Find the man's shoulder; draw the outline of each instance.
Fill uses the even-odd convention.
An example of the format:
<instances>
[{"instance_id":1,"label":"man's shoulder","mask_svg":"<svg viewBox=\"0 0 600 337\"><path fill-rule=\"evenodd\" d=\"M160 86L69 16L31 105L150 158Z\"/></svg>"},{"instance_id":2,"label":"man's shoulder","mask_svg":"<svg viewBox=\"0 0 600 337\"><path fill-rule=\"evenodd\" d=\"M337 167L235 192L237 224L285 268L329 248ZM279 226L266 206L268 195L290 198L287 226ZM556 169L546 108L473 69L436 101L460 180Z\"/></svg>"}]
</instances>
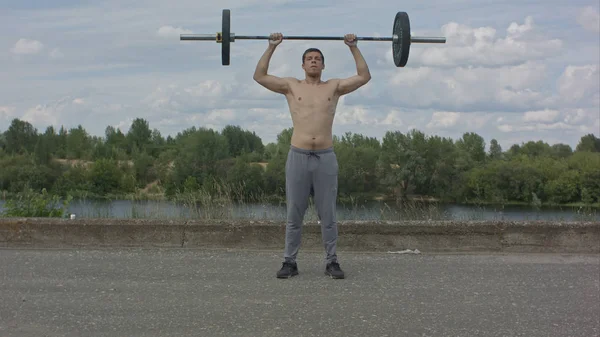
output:
<instances>
[{"instance_id":1,"label":"man's shoulder","mask_svg":"<svg viewBox=\"0 0 600 337\"><path fill-rule=\"evenodd\" d=\"M302 82L297 78L293 77L283 77L281 78L289 82L294 83L298 83Z\"/></svg>"},{"instance_id":2,"label":"man's shoulder","mask_svg":"<svg viewBox=\"0 0 600 337\"><path fill-rule=\"evenodd\" d=\"M332 85L336 86L339 85L339 84L341 80L340 78L332 78L325 81L324 84L328 85Z\"/></svg>"},{"instance_id":3,"label":"man's shoulder","mask_svg":"<svg viewBox=\"0 0 600 337\"><path fill-rule=\"evenodd\" d=\"M332 78L325 81L324 80L324 85L328 88L332 88L335 90L338 88L341 80L340 78Z\"/></svg>"}]
</instances>

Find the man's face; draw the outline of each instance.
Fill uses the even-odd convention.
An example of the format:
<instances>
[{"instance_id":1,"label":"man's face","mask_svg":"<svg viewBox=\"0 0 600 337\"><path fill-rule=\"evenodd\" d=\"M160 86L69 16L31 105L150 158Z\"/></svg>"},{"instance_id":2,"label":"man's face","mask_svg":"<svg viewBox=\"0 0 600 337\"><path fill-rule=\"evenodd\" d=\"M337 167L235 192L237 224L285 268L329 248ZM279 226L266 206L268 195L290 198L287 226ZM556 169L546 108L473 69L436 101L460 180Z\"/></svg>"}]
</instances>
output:
<instances>
[{"instance_id":1,"label":"man's face","mask_svg":"<svg viewBox=\"0 0 600 337\"><path fill-rule=\"evenodd\" d=\"M324 68L323 59L322 61L321 54L318 52L310 52L305 55L304 62L302 66L304 70L308 73L317 73L321 72Z\"/></svg>"}]
</instances>

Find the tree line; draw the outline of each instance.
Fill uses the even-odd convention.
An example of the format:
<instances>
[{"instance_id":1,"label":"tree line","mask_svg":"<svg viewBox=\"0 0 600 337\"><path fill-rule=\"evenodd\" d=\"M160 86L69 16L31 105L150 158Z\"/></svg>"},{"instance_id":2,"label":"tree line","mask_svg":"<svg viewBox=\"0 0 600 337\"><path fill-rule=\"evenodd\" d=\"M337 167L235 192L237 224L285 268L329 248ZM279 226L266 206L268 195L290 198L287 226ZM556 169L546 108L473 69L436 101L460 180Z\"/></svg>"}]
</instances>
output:
<instances>
[{"instance_id":1,"label":"tree line","mask_svg":"<svg viewBox=\"0 0 600 337\"><path fill-rule=\"evenodd\" d=\"M256 201L285 198L285 164L293 128L284 129L278 134L276 142L265 144L255 133L231 124L219 131L202 127L190 127L173 136L164 137L144 119L136 118L127 133L108 125L103 137L90 135L81 125L72 129L47 127L43 134L26 121L14 119L6 131L0 133L0 190L6 195L13 195L30 188L36 190L45 189L54 195L84 198L122 198L127 195L142 198L174 198L178 195L203 191L209 195L222 193L225 188L234 200ZM465 133L458 139L429 135L416 129L409 132L389 131L380 139L348 132L334 139L339 166L339 199L365 200L388 198L399 201L420 198L452 203L469 203L476 202L506 204L512 203L577 204L597 205L600 201L600 139L592 134L583 135L575 149L565 144L550 145L542 140L516 144L505 150L493 138L487 151L485 139L473 131Z\"/></svg>"}]
</instances>

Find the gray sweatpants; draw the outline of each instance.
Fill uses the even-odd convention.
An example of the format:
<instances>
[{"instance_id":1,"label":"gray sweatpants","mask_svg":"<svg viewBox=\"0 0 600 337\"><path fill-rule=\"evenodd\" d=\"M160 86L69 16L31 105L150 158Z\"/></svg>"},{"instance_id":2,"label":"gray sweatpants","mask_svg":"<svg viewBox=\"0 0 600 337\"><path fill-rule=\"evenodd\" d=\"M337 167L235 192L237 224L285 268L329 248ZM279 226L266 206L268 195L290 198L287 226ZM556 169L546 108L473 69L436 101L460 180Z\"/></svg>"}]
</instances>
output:
<instances>
[{"instance_id":1,"label":"gray sweatpants","mask_svg":"<svg viewBox=\"0 0 600 337\"><path fill-rule=\"evenodd\" d=\"M310 194L312 193L318 216L321 223L322 238L326 254L326 262L337 261L336 248L338 233L336 215L336 205L338 181L338 164L336 155L332 147L327 149L310 151L291 146L288 155L285 168L286 183L287 219L284 257L286 261L295 262L301 242L301 233L302 225L307 208Z\"/></svg>"}]
</instances>

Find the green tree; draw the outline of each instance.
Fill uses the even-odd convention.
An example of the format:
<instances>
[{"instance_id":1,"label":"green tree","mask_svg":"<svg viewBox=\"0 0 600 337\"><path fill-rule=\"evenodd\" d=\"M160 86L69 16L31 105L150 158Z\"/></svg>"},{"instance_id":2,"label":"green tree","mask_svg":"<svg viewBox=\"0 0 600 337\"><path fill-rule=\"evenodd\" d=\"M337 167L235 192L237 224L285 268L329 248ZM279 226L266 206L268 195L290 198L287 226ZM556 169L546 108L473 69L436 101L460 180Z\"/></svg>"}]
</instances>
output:
<instances>
[{"instance_id":1,"label":"green tree","mask_svg":"<svg viewBox=\"0 0 600 337\"><path fill-rule=\"evenodd\" d=\"M566 144L553 144L551 148L551 153L554 158L561 159L565 159L571 156L573 153L572 147Z\"/></svg>"},{"instance_id":2,"label":"green tree","mask_svg":"<svg viewBox=\"0 0 600 337\"><path fill-rule=\"evenodd\" d=\"M243 152L250 152L250 145L248 141L245 136L244 131L238 126L228 125L223 129L222 133L228 141L228 147L230 155L234 157L240 156Z\"/></svg>"},{"instance_id":3,"label":"green tree","mask_svg":"<svg viewBox=\"0 0 600 337\"><path fill-rule=\"evenodd\" d=\"M91 167L89 178L91 184L90 188L93 193L102 196L112 193L116 193L120 192L121 183L123 175L123 172L120 168L117 162L111 159L100 159L95 161Z\"/></svg>"},{"instance_id":4,"label":"green tree","mask_svg":"<svg viewBox=\"0 0 600 337\"><path fill-rule=\"evenodd\" d=\"M533 142L535 141L530 141L521 145L520 153L530 157L534 157L547 156L551 155L552 151L549 144L542 141Z\"/></svg>"},{"instance_id":5,"label":"green tree","mask_svg":"<svg viewBox=\"0 0 600 337\"><path fill-rule=\"evenodd\" d=\"M246 156L254 154L254 157L248 157L248 160L260 160L264 151L264 146L261 139L255 133L244 130L241 127L232 125L227 125L222 132L223 136L227 139L230 157Z\"/></svg>"},{"instance_id":6,"label":"green tree","mask_svg":"<svg viewBox=\"0 0 600 337\"><path fill-rule=\"evenodd\" d=\"M495 160L502 159L502 153L503 155L502 149L497 140L496 139L492 139L490 143L489 156L490 160Z\"/></svg>"},{"instance_id":7,"label":"green tree","mask_svg":"<svg viewBox=\"0 0 600 337\"><path fill-rule=\"evenodd\" d=\"M48 126L45 131L43 135L39 138L43 138L43 140L46 144L45 145L47 149L48 152L54 157L56 157L56 154L58 150L58 135L56 132L55 128L52 126Z\"/></svg>"},{"instance_id":8,"label":"green tree","mask_svg":"<svg viewBox=\"0 0 600 337\"><path fill-rule=\"evenodd\" d=\"M548 182L545 186L545 191L549 201L552 203L560 204L574 202L578 201L580 194L580 184L581 178L578 172L573 170L563 171L559 177Z\"/></svg>"},{"instance_id":9,"label":"green tree","mask_svg":"<svg viewBox=\"0 0 600 337\"><path fill-rule=\"evenodd\" d=\"M84 128L80 125L77 126L79 127L70 129L66 139L66 153L68 159L75 159L90 160L93 152L91 148L91 137Z\"/></svg>"},{"instance_id":10,"label":"green tree","mask_svg":"<svg viewBox=\"0 0 600 337\"><path fill-rule=\"evenodd\" d=\"M148 147L152 144L152 132L147 121L141 118L136 118L132 123L130 128L126 136L127 142L129 146L128 150L130 154L136 151L140 153L145 152Z\"/></svg>"},{"instance_id":11,"label":"green tree","mask_svg":"<svg viewBox=\"0 0 600 337\"><path fill-rule=\"evenodd\" d=\"M57 158L66 159L67 157L67 145L68 135L69 133L67 129L63 126L61 126L61 127L56 138L55 137L56 143L56 150L55 157Z\"/></svg>"},{"instance_id":12,"label":"green tree","mask_svg":"<svg viewBox=\"0 0 600 337\"><path fill-rule=\"evenodd\" d=\"M108 126L105 130L105 144L110 147L118 148L123 150L127 150L127 141L126 136L122 133L120 129L116 129L112 126Z\"/></svg>"},{"instance_id":13,"label":"green tree","mask_svg":"<svg viewBox=\"0 0 600 337\"><path fill-rule=\"evenodd\" d=\"M576 151L568 160L568 165L571 170L579 171L581 194L585 189L585 193L592 202L600 202L600 153L588 151Z\"/></svg>"},{"instance_id":14,"label":"green tree","mask_svg":"<svg viewBox=\"0 0 600 337\"><path fill-rule=\"evenodd\" d=\"M45 136L39 137L34 150L34 155L35 163L39 165L49 165L52 158L51 150L50 148L51 144L47 141Z\"/></svg>"},{"instance_id":15,"label":"green tree","mask_svg":"<svg viewBox=\"0 0 600 337\"><path fill-rule=\"evenodd\" d=\"M418 185L424 183L427 178L424 172L426 164L425 155L420 149L426 141L422 131L413 130L405 135L398 131L388 131L383 138L381 155L378 164L380 183L387 187L386 189L394 194L399 200L403 200L407 199L407 195L415 190Z\"/></svg>"},{"instance_id":16,"label":"green tree","mask_svg":"<svg viewBox=\"0 0 600 337\"><path fill-rule=\"evenodd\" d=\"M37 141L37 129L33 127L33 125L28 122L17 119L13 119L7 131L4 133L6 152L10 154L18 154L33 153Z\"/></svg>"},{"instance_id":17,"label":"green tree","mask_svg":"<svg viewBox=\"0 0 600 337\"><path fill-rule=\"evenodd\" d=\"M597 137L593 134L588 134L586 135L581 137L580 141L576 147L576 151L581 152L600 152L600 138Z\"/></svg>"},{"instance_id":18,"label":"green tree","mask_svg":"<svg viewBox=\"0 0 600 337\"><path fill-rule=\"evenodd\" d=\"M56 180L52 188L52 192L62 196L71 195L77 195L85 197L89 193L93 191L92 182L90 178L91 173L87 167L83 164L76 164L64 170L64 171Z\"/></svg>"},{"instance_id":19,"label":"green tree","mask_svg":"<svg viewBox=\"0 0 600 337\"><path fill-rule=\"evenodd\" d=\"M427 147L430 149L427 152L427 168L426 175L428 179L426 194L448 201L456 199L458 197L453 189L453 185L457 178L456 161L456 156L457 150L453 140L449 138L444 138L437 136L433 136L428 139Z\"/></svg>"},{"instance_id":20,"label":"green tree","mask_svg":"<svg viewBox=\"0 0 600 337\"><path fill-rule=\"evenodd\" d=\"M191 176L201 183L217 176L217 162L229 157L227 139L218 132L211 129L201 128L197 130L190 130L179 138L180 150L175 158L172 178L173 186L170 187L172 191L181 188L185 180Z\"/></svg>"},{"instance_id":21,"label":"green tree","mask_svg":"<svg viewBox=\"0 0 600 337\"><path fill-rule=\"evenodd\" d=\"M480 164L484 162L486 158L485 145L485 140L479 135L472 132L462 134L462 138L456 141L456 147L460 155L464 158L465 162L465 167L469 168L475 165Z\"/></svg>"},{"instance_id":22,"label":"green tree","mask_svg":"<svg viewBox=\"0 0 600 337\"><path fill-rule=\"evenodd\" d=\"M260 200L264 195L264 186L265 184L263 174L263 168L256 164L249 164L239 158L235 162L234 166L228 171L227 178L227 183L230 187L232 191L231 191L235 200L255 201Z\"/></svg>"},{"instance_id":23,"label":"green tree","mask_svg":"<svg viewBox=\"0 0 600 337\"><path fill-rule=\"evenodd\" d=\"M286 147L290 146L293 133L293 127L289 128L287 128L281 131L277 136L277 141L278 145Z\"/></svg>"},{"instance_id":24,"label":"green tree","mask_svg":"<svg viewBox=\"0 0 600 337\"><path fill-rule=\"evenodd\" d=\"M159 157L162 151L166 144L166 141L162 136L159 130L157 129L152 130L151 143L148 148L147 151L152 157L157 158Z\"/></svg>"},{"instance_id":25,"label":"green tree","mask_svg":"<svg viewBox=\"0 0 600 337\"><path fill-rule=\"evenodd\" d=\"M270 159L264 173L265 192L281 197L285 196L285 167L293 133L293 128L288 128L281 131L277 136L277 141L269 152L270 154Z\"/></svg>"},{"instance_id":26,"label":"green tree","mask_svg":"<svg viewBox=\"0 0 600 337\"><path fill-rule=\"evenodd\" d=\"M336 155L338 159L339 166L338 183L338 189L340 196L356 196L356 194L360 194L364 195L378 191L378 184L376 172L377 164L377 160L380 154L379 150L381 146L377 139L366 137L348 132L342 136L340 140L335 142Z\"/></svg>"},{"instance_id":27,"label":"green tree","mask_svg":"<svg viewBox=\"0 0 600 337\"><path fill-rule=\"evenodd\" d=\"M135 174L135 180L138 187L142 188L151 182L157 179L157 173L153 165L155 159L150 155L144 152L136 155L133 160L133 167Z\"/></svg>"},{"instance_id":28,"label":"green tree","mask_svg":"<svg viewBox=\"0 0 600 337\"><path fill-rule=\"evenodd\" d=\"M6 152L7 151L6 146L6 137L5 133L0 133L0 154L2 154ZM1 155L0 157L1 159Z\"/></svg>"}]
</instances>

